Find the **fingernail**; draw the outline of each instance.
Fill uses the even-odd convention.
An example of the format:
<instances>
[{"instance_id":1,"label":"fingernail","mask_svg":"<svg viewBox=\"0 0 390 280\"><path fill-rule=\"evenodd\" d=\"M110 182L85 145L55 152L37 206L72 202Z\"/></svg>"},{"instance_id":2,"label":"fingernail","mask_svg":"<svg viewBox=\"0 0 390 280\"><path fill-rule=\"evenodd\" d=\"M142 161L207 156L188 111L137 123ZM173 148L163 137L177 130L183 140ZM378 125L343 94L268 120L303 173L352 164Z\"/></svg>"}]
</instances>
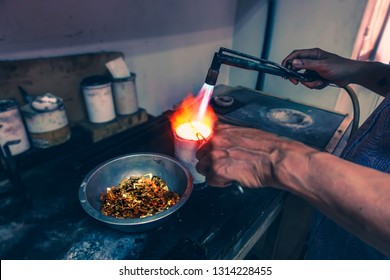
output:
<instances>
[{"instance_id":1,"label":"fingernail","mask_svg":"<svg viewBox=\"0 0 390 280\"><path fill-rule=\"evenodd\" d=\"M293 66L298 67L300 67L304 65L302 60L300 59L294 59L292 62Z\"/></svg>"}]
</instances>

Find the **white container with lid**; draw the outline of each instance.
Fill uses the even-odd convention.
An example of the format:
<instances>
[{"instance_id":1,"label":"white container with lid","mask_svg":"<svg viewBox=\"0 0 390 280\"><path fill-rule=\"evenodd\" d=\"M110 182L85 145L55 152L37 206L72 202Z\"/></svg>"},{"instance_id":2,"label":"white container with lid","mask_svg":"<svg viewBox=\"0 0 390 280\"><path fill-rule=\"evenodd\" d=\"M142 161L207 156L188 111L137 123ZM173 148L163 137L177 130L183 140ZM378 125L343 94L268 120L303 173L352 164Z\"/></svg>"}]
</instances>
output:
<instances>
[{"instance_id":1,"label":"white container with lid","mask_svg":"<svg viewBox=\"0 0 390 280\"><path fill-rule=\"evenodd\" d=\"M111 83L109 77L100 75L94 75L86 78L82 80L81 85L88 115L89 121L93 123L103 123L108 122L114 120L116 116L115 111L113 97L111 87Z\"/></svg>"},{"instance_id":2,"label":"white container with lid","mask_svg":"<svg viewBox=\"0 0 390 280\"><path fill-rule=\"evenodd\" d=\"M38 148L48 148L62 144L70 139L71 132L69 127L65 109L63 104L62 99L50 93L45 94L33 97L29 103L21 107L21 111L24 117L28 132L29 130L30 136L31 144Z\"/></svg>"}]
</instances>

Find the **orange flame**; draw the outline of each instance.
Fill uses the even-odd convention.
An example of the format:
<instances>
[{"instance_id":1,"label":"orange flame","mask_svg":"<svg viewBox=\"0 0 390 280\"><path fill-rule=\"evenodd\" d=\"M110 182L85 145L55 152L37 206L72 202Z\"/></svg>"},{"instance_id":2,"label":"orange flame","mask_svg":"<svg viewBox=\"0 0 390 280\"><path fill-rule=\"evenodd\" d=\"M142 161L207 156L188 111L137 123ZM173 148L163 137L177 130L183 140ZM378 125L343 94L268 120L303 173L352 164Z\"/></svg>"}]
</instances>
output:
<instances>
[{"instance_id":1,"label":"orange flame","mask_svg":"<svg viewBox=\"0 0 390 280\"><path fill-rule=\"evenodd\" d=\"M184 136L182 132L179 136L186 139L194 140L198 139L201 140L197 134L197 132L200 133L202 138L206 138L212 133L214 125L217 119L217 116L211 107L208 104L203 116L199 120L199 112L202 99L206 97L204 95L200 95L200 97L195 97L191 95L182 101L179 107L178 107L170 118L170 122L174 133L178 132L178 128L184 124L188 123L188 127L191 127L191 129L187 129ZM210 128L203 130L198 127L203 124ZM208 135L204 135L206 130L208 131Z\"/></svg>"}]
</instances>

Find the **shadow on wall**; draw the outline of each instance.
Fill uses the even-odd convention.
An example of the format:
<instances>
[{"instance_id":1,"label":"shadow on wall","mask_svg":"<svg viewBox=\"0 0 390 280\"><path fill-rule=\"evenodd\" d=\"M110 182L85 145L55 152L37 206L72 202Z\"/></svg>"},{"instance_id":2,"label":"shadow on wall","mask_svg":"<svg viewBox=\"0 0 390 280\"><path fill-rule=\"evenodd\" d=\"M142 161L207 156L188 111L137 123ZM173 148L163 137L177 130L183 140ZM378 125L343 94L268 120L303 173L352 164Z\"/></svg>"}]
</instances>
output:
<instances>
[{"instance_id":1,"label":"shadow on wall","mask_svg":"<svg viewBox=\"0 0 390 280\"><path fill-rule=\"evenodd\" d=\"M62 1L43 0L36 2L5 1L0 2L0 24L3 28L0 34L0 53L13 51L14 52L30 50L42 48L47 49L80 45L96 44L119 41L136 40L145 40L149 38L173 36L231 27L234 19L236 0L200 0L196 1L182 0L156 1L128 0L97 1L89 0L80 1L76 0ZM145 49L139 48L135 54L137 55L145 53ZM191 42L185 41L181 44L191 44ZM201 37L206 43L207 37Z\"/></svg>"}]
</instances>

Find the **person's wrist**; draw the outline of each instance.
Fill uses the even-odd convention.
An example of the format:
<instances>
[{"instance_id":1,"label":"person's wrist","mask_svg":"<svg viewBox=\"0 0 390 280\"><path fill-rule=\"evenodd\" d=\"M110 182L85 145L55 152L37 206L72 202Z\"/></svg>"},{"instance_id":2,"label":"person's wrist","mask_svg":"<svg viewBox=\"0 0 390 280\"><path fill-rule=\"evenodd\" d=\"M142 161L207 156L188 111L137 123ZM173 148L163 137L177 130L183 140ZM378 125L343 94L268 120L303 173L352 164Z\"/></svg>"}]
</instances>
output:
<instances>
[{"instance_id":1,"label":"person's wrist","mask_svg":"<svg viewBox=\"0 0 390 280\"><path fill-rule=\"evenodd\" d=\"M272 154L271 161L271 168L274 186L282 189L289 190L297 188L294 183L300 181L307 175L308 162L310 159L310 155L318 151L307 146L301 143L292 140L288 140L281 144L278 149L275 149Z\"/></svg>"},{"instance_id":2,"label":"person's wrist","mask_svg":"<svg viewBox=\"0 0 390 280\"><path fill-rule=\"evenodd\" d=\"M334 82L341 87L344 87L350 84L356 84L362 78L360 78L362 74L366 71L365 69L365 65L360 62L362 61L358 61L349 59L345 59L341 68L339 68L343 70L339 73L339 80Z\"/></svg>"},{"instance_id":3,"label":"person's wrist","mask_svg":"<svg viewBox=\"0 0 390 280\"><path fill-rule=\"evenodd\" d=\"M367 82L369 84L373 82L373 79L375 82L375 76L384 72L383 65L384 67L383 63L376 61L354 61L354 65L353 65L349 68L354 69L354 70L351 75L351 83L353 83L365 86Z\"/></svg>"}]
</instances>

